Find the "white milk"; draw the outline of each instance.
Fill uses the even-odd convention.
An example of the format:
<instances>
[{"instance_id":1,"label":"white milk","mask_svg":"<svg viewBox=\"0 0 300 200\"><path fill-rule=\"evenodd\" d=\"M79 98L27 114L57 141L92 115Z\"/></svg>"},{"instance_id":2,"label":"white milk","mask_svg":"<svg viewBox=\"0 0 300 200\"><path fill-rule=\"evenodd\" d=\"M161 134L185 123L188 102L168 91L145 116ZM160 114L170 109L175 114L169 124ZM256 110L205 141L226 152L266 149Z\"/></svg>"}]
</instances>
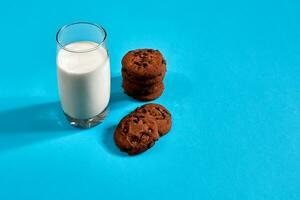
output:
<instances>
[{"instance_id":1,"label":"white milk","mask_svg":"<svg viewBox=\"0 0 300 200\"><path fill-rule=\"evenodd\" d=\"M98 44L91 42L83 42L76 42L69 44L65 47L67 50L78 51L82 51L82 53L75 53L60 49L57 55L58 76L59 90L59 95L60 93L62 107L65 113L70 116L77 119L87 119L97 115L104 111L108 104L110 96L110 64L108 54L105 48L100 46L94 50L87 52L84 51L95 48Z\"/></svg>"}]
</instances>

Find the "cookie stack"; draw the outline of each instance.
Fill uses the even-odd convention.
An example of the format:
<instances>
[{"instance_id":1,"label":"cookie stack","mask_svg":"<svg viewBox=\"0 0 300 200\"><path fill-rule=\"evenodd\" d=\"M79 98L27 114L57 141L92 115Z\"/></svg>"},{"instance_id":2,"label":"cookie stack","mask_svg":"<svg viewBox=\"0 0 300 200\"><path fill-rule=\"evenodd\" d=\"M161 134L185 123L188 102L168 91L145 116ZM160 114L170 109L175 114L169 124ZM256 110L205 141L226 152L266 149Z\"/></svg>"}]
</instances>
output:
<instances>
[{"instance_id":1,"label":"cookie stack","mask_svg":"<svg viewBox=\"0 0 300 200\"><path fill-rule=\"evenodd\" d=\"M136 99L143 101L148 101L153 100L157 98L162 94L164 90L164 86L163 81L166 71L166 62L162 55L158 50L148 49L138 49L136 50L130 51L123 57L122 62L122 74L123 80L122 85L125 92L130 96Z\"/></svg>"},{"instance_id":2,"label":"cookie stack","mask_svg":"<svg viewBox=\"0 0 300 200\"><path fill-rule=\"evenodd\" d=\"M143 152L152 147L159 138L164 135L170 130L171 126L171 114L166 108L161 105L157 104L146 104L141 107L139 107L129 114L122 119L119 123L115 131L114 135L114 139L116 144L120 149L122 151L126 152L130 155L135 155Z\"/></svg>"}]
</instances>

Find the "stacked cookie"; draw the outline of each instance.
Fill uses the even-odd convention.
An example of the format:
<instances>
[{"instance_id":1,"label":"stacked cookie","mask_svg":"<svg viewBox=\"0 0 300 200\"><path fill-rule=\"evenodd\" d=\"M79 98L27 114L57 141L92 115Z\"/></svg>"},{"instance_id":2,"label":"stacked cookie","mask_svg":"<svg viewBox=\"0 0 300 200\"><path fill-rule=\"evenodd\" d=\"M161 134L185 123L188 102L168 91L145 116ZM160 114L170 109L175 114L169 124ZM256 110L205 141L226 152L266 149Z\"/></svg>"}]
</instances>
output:
<instances>
[{"instance_id":1,"label":"stacked cookie","mask_svg":"<svg viewBox=\"0 0 300 200\"><path fill-rule=\"evenodd\" d=\"M161 53L157 50L149 49L139 49L130 51L123 57L122 62L122 74L123 80L122 85L124 89L125 93L134 98L143 101L148 101L153 100L157 98L162 94L164 90L164 86L163 81L166 71L166 62L163 57Z\"/></svg>"},{"instance_id":2,"label":"stacked cookie","mask_svg":"<svg viewBox=\"0 0 300 200\"><path fill-rule=\"evenodd\" d=\"M164 135L170 130L171 126L171 114L166 108L161 105L157 104L147 104L139 107L129 114L122 119L119 123L115 131L114 136L115 143L119 147L121 151L127 152L129 155L133 155L141 153L152 147L159 138L159 137Z\"/></svg>"}]
</instances>

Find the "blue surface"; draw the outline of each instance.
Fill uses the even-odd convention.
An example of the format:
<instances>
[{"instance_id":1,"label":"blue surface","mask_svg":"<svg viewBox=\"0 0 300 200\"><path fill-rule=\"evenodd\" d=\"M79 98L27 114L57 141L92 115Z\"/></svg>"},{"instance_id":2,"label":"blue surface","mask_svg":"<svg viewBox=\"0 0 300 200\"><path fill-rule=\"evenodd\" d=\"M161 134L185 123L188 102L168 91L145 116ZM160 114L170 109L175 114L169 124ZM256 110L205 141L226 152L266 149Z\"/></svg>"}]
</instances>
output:
<instances>
[{"instance_id":1,"label":"blue surface","mask_svg":"<svg viewBox=\"0 0 300 200\"><path fill-rule=\"evenodd\" d=\"M54 0L50 1L9 1L0 3L1 28L0 118L0 200L25 199L35 200L72 199L207 199L300 200L300 3L296 1L189 1L119 1L65 1ZM107 29L112 71L112 89L109 115L102 125L84 131L69 126L61 112L57 90L55 57L56 53L55 35L59 26L79 20L91 21L101 24ZM126 51L142 47L158 48L163 52L168 62L168 71L165 81L166 89L162 97L154 101L165 105L173 114L173 127L170 133L157 142L154 148L139 156L129 157L119 152L112 140L114 127L123 116L142 103L133 100L123 94L120 85L120 60Z\"/></svg>"}]
</instances>

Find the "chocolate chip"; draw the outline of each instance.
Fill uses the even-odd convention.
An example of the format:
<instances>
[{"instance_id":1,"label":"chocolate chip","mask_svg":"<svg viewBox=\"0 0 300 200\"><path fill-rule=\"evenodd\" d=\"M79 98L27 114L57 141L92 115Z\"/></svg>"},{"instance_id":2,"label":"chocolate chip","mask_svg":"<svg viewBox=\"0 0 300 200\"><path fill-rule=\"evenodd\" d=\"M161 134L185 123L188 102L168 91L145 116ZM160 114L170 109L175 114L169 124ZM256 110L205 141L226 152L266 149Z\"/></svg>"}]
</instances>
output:
<instances>
[{"instance_id":1,"label":"chocolate chip","mask_svg":"<svg viewBox=\"0 0 300 200\"><path fill-rule=\"evenodd\" d=\"M139 137L138 137L134 135L135 136L130 136L130 142L134 145L138 143L139 141Z\"/></svg>"},{"instance_id":2,"label":"chocolate chip","mask_svg":"<svg viewBox=\"0 0 300 200\"><path fill-rule=\"evenodd\" d=\"M146 113L147 112L146 109L143 108L142 111L142 113Z\"/></svg>"},{"instance_id":3,"label":"chocolate chip","mask_svg":"<svg viewBox=\"0 0 300 200\"><path fill-rule=\"evenodd\" d=\"M143 134L141 138L142 141L146 141L149 140L149 135L145 134Z\"/></svg>"}]
</instances>

